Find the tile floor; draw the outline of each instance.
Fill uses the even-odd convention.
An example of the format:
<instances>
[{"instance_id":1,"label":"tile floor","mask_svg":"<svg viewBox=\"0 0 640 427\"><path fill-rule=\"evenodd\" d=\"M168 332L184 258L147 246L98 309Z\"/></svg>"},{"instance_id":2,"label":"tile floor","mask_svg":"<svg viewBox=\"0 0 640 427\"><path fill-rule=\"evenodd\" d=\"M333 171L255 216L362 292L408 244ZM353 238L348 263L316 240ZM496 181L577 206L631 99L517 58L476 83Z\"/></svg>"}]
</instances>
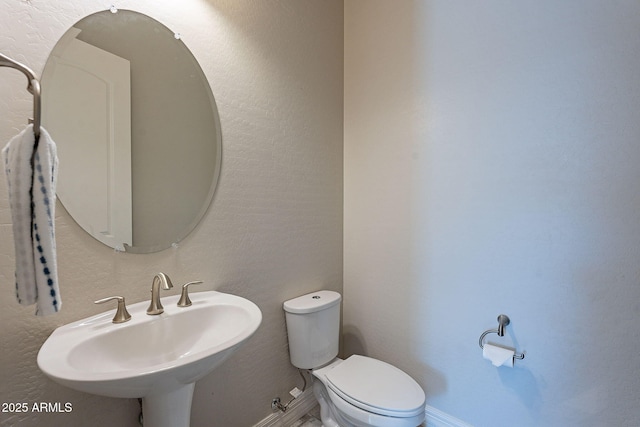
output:
<instances>
[{"instance_id":1,"label":"tile floor","mask_svg":"<svg viewBox=\"0 0 640 427\"><path fill-rule=\"evenodd\" d=\"M294 423L291 427L322 427L322 425L321 421L320 421L314 417L309 415L306 415Z\"/></svg>"},{"instance_id":2,"label":"tile floor","mask_svg":"<svg viewBox=\"0 0 640 427\"><path fill-rule=\"evenodd\" d=\"M318 405L315 408L294 423L291 427L322 427L322 424L320 420L319 409Z\"/></svg>"}]
</instances>

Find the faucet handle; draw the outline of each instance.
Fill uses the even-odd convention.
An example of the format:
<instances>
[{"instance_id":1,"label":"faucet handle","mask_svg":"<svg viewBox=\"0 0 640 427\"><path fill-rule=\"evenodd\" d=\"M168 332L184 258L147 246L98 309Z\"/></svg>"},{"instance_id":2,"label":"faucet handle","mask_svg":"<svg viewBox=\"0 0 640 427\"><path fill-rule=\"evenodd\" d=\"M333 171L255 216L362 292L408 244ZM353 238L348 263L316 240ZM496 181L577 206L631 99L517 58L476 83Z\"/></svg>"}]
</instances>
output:
<instances>
[{"instance_id":1,"label":"faucet handle","mask_svg":"<svg viewBox=\"0 0 640 427\"><path fill-rule=\"evenodd\" d=\"M123 323L131 319L131 315L129 313L126 308L125 302L125 298L121 296L113 296L94 301L95 304L101 304L113 300L117 300L118 302L117 309L114 317L112 321L114 323Z\"/></svg>"},{"instance_id":2,"label":"faucet handle","mask_svg":"<svg viewBox=\"0 0 640 427\"><path fill-rule=\"evenodd\" d=\"M182 291L180 299L178 303L177 304L178 307L187 307L192 305L192 302L189 297L188 292L188 288L190 285L201 284L204 282L200 281L193 281L187 283L182 286Z\"/></svg>"}]
</instances>

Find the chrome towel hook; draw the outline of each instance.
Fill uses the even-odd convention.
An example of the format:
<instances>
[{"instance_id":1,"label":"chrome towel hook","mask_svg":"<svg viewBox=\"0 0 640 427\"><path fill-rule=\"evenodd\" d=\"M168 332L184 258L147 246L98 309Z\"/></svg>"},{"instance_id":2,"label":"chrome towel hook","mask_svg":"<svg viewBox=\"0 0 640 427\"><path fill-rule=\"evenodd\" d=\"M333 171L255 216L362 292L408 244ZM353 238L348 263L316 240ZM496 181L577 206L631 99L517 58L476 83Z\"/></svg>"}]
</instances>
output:
<instances>
[{"instance_id":1,"label":"chrome towel hook","mask_svg":"<svg viewBox=\"0 0 640 427\"><path fill-rule=\"evenodd\" d=\"M484 347L484 340L485 336L491 333L495 333L502 338L504 335L504 330L506 326L510 324L510 320L508 316L503 314L500 314L497 319L498 323L498 328L494 329L487 330L482 333L479 339L479 345L482 350ZM523 360L525 356L524 353L515 353L513 357L515 362L515 359Z\"/></svg>"}]
</instances>

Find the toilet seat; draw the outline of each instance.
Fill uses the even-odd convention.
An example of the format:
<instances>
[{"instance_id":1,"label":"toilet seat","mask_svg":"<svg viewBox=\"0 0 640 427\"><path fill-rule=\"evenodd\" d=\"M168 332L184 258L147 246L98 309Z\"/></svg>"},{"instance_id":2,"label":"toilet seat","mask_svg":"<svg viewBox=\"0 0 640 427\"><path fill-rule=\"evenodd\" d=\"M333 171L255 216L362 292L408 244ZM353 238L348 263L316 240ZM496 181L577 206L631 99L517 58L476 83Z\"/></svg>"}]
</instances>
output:
<instances>
[{"instance_id":1,"label":"toilet seat","mask_svg":"<svg viewBox=\"0 0 640 427\"><path fill-rule=\"evenodd\" d=\"M372 413L391 417L406 418L424 414L425 394L421 387L407 374L394 366L376 359L358 355L353 355L327 372L325 376L328 388L340 398L361 409Z\"/></svg>"}]
</instances>

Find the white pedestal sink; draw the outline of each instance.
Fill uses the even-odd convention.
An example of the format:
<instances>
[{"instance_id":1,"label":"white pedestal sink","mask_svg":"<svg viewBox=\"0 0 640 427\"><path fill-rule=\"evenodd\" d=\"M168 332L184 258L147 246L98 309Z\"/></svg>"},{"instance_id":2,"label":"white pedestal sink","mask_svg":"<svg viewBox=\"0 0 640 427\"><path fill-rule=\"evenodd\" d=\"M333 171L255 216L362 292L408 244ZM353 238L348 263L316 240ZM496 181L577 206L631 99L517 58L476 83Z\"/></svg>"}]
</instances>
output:
<instances>
[{"instance_id":1,"label":"white pedestal sink","mask_svg":"<svg viewBox=\"0 0 640 427\"><path fill-rule=\"evenodd\" d=\"M253 303L240 297L215 291L195 293L191 294L192 306L183 308L177 307L178 295L162 298L165 312L156 316L146 315L147 301L127 307L132 316L130 321L120 324L112 324L113 311L68 324L56 329L41 347L38 356L38 366L51 379L72 389L105 396L127 398L143 398L144 427L189 427L191 403L195 382L205 376L226 359L258 329L262 318L259 308Z\"/></svg>"}]
</instances>

